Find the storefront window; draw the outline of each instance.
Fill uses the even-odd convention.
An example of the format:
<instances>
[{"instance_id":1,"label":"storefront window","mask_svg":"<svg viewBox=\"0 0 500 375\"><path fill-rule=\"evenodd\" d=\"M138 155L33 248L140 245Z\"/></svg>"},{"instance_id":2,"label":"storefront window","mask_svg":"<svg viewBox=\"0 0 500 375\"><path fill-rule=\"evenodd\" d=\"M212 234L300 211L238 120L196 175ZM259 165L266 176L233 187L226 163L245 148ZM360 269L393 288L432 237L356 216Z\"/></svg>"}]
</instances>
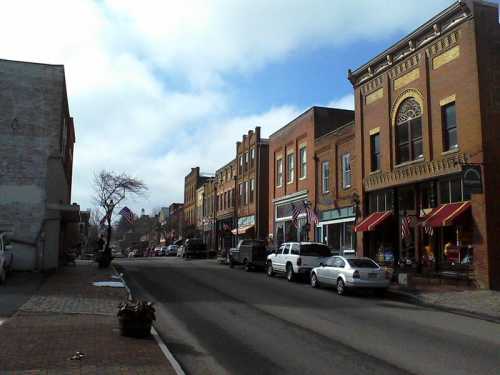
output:
<instances>
[{"instance_id":1,"label":"storefront window","mask_svg":"<svg viewBox=\"0 0 500 375\"><path fill-rule=\"evenodd\" d=\"M399 198L399 207L400 211L413 210L415 210L415 192L414 187L403 187L405 188L400 188L398 192Z\"/></svg>"},{"instance_id":2,"label":"storefront window","mask_svg":"<svg viewBox=\"0 0 500 375\"><path fill-rule=\"evenodd\" d=\"M421 208L432 208L436 207L436 198L435 183L433 182L428 182L420 185L419 190L420 188L420 204Z\"/></svg>"},{"instance_id":3,"label":"storefront window","mask_svg":"<svg viewBox=\"0 0 500 375\"><path fill-rule=\"evenodd\" d=\"M462 179L460 177L439 181L439 189L440 203L442 204L446 203L459 202L463 200L462 187Z\"/></svg>"},{"instance_id":4,"label":"storefront window","mask_svg":"<svg viewBox=\"0 0 500 375\"><path fill-rule=\"evenodd\" d=\"M373 192L368 193L368 205L369 213L378 212L388 211L393 209L393 190L389 189Z\"/></svg>"},{"instance_id":5,"label":"storefront window","mask_svg":"<svg viewBox=\"0 0 500 375\"><path fill-rule=\"evenodd\" d=\"M353 251L353 221L348 222L327 224L323 225L323 231L321 241L326 244L335 253L341 254L346 251Z\"/></svg>"}]
</instances>

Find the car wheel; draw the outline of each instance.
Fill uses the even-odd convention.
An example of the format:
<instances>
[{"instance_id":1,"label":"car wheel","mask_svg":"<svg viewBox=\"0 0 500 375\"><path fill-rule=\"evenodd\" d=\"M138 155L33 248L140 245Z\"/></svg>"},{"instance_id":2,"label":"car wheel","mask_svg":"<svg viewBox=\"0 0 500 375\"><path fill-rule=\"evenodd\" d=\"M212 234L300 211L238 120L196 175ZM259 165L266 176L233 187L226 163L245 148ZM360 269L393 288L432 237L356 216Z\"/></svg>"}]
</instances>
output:
<instances>
[{"instance_id":1,"label":"car wheel","mask_svg":"<svg viewBox=\"0 0 500 375\"><path fill-rule=\"evenodd\" d=\"M319 288L320 286L316 273L312 273L311 275L310 282L312 287L315 288Z\"/></svg>"},{"instance_id":2,"label":"car wheel","mask_svg":"<svg viewBox=\"0 0 500 375\"><path fill-rule=\"evenodd\" d=\"M291 282L295 280L295 273L294 273L292 265L289 263L288 262L286 269L286 276L288 281Z\"/></svg>"},{"instance_id":3,"label":"car wheel","mask_svg":"<svg viewBox=\"0 0 500 375\"><path fill-rule=\"evenodd\" d=\"M251 270L251 266L246 258L244 261L244 268L246 272L250 272Z\"/></svg>"},{"instance_id":4,"label":"car wheel","mask_svg":"<svg viewBox=\"0 0 500 375\"><path fill-rule=\"evenodd\" d=\"M229 258L229 266L230 268L234 268L234 262L232 258Z\"/></svg>"},{"instance_id":5,"label":"car wheel","mask_svg":"<svg viewBox=\"0 0 500 375\"><path fill-rule=\"evenodd\" d=\"M274 276L274 272L272 264L273 263L269 261L267 264L267 276L271 277Z\"/></svg>"},{"instance_id":6,"label":"car wheel","mask_svg":"<svg viewBox=\"0 0 500 375\"><path fill-rule=\"evenodd\" d=\"M5 283L6 279L6 271L2 266L0 269L0 284L1 284Z\"/></svg>"},{"instance_id":7,"label":"car wheel","mask_svg":"<svg viewBox=\"0 0 500 375\"><path fill-rule=\"evenodd\" d=\"M344 282L340 277L337 281L337 294L340 295L344 295L345 293L345 284Z\"/></svg>"}]
</instances>

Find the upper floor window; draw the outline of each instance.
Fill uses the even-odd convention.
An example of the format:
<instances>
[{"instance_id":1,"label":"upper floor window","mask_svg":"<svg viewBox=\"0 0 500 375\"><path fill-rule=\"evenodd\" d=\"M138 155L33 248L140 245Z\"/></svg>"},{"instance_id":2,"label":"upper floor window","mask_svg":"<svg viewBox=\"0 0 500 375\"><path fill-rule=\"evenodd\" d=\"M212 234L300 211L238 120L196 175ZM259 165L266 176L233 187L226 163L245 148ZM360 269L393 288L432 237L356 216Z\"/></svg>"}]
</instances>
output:
<instances>
[{"instance_id":1,"label":"upper floor window","mask_svg":"<svg viewBox=\"0 0 500 375\"><path fill-rule=\"evenodd\" d=\"M323 161L321 165L322 165L321 172L322 170L322 175L321 173L322 179L322 192L324 193L328 193L329 191L329 161Z\"/></svg>"},{"instance_id":2,"label":"upper floor window","mask_svg":"<svg viewBox=\"0 0 500 375\"><path fill-rule=\"evenodd\" d=\"M276 160L276 185L277 187L281 187L283 182L283 161L281 158Z\"/></svg>"},{"instance_id":3,"label":"upper floor window","mask_svg":"<svg viewBox=\"0 0 500 375\"><path fill-rule=\"evenodd\" d=\"M254 200L255 188L255 179L251 179L250 182L250 195L249 200L251 204Z\"/></svg>"},{"instance_id":4,"label":"upper floor window","mask_svg":"<svg viewBox=\"0 0 500 375\"><path fill-rule=\"evenodd\" d=\"M239 160L239 173L242 173L243 169L243 155L240 155Z\"/></svg>"},{"instance_id":5,"label":"upper floor window","mask_svg":"<svg viewBox=\"0 0 500 375\"><path fill-rule=\"evenodd\" d=\"M351 187L352 174L351 169L351 158L349 153L342 155L342 167L343 185L343 189L347 189Z\"/></svg>"},{"instance_id":6,"label":"upper floor window","mask_svg":"<svg viewBox=\"0 0 500 375\"><path fill-rule=\"evenodd\" d=\"M399 108L396 120L396 128L397 162L398 164L423 158L422 126L421 122L422 110L415 98L409 98L404 100Z\"/></svg>"},{"instance_id":7,"label":"upper floor window","mask_svg":"<svg viewBox=\"0 0 500 375\"><path fill-rule=\"evenodd\" d=\"M254 166L255 156L255 148L252 148L250 151L250 164L252 168Z\"/></svg>"},{"instance_id":8,"label":"upper floor window","mask_svg":"<svg viewBox=\"0 0 500 375\"><path fill-rule=\"evenodd\" d=\"M371 159L371 171L375 171L380 170L381 166L380 149L380 135L381 134L377 133L376 134L372 134L370 137Z\"/></svg>"},{"instance_id":9,"label":"upper floor window","mask_svg":"<svg viewBox=\"0 0 500 375\"><path fill-rule=\"evenodd\" d=\"M306 178L307 174L307 151L306 146L302 146L300 149L299 153L300 161L300 178Z\"/></svg>"},{"instance_id":10,"label":"upper floor window","mask_svg":"<svg viewBox=\"0 0 500 375\"><path fill-rule=\"evenodd\" d=\"M291 183L294 181L295 169L295 158L294 153L291 153L287 155L287 183Z\"/></svg>"},{"instance_id":11,"label":"upper floor window","mask_svg":"<svg viewBox=\"0 0 500 375\"><path fill-rule=\"evenodd\" d=\"M444 146L444 150L446 151L454 149L458 147L457 134L456 111L455 102L448 104L442 108L443 134Z\"/></svg>"},{"instance_id":12,"label":"upper floor window","mask_svg":"<svg viewBox=\"0 0 500 375\"><path fill-rule=\"evenodd\" d=\"M249 153L247 152L246 151L244 155L245 155L244 167L245 171L248 169L249 161Z\"/></svg>"}]
</instances>

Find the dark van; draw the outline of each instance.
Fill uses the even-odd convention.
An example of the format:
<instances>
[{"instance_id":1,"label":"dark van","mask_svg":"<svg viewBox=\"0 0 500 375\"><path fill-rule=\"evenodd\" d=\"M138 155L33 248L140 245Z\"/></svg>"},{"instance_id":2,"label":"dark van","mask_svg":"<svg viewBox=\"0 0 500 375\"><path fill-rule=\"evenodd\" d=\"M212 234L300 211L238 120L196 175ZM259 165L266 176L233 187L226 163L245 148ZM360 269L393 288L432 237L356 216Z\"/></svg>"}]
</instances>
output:
<instances>
[{"instance_id":1,"label":"dark van","mask_svg":"<svg viewBox=\"0 0 500 375\"><path fill-rule=\"evenodd\" d=\"M202 240L198 238L191 238L186 240L184 244L184 248L183 257L186 258L208 258L208 252L206 244L204 244Z\"/></svg>"}]
</instances>

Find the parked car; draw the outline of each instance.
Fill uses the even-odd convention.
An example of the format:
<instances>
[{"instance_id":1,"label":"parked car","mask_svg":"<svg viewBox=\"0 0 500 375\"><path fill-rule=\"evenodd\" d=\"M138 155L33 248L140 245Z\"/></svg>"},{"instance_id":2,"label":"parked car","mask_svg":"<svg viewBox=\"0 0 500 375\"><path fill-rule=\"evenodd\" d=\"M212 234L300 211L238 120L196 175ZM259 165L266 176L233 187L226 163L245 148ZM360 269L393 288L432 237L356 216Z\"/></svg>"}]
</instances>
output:
<instances>
[{"instance_id":1,"label":"parked car","mask_svg":"<svg viewBox=\"0 0 500 375\"><path fill-rule=\"evenodd\" d=\"M208 258L208 251L206 246L201 239L197 238L190 238L185 241L184 245L183 258L192 258L196 257L203 258Z\"/></svg>"},{"instance_id":2,"label":"parked car","mask_svg":"<svg viewBox=\"0 0 500 375\"><path fill-rule=\"evenodd\" d=\"M175 256L177 255L177 251L178 249L177 245L169 245L166 250L166 255L169 256Z\"/></svg>"},{"instance_id":3,"label":"parked car","mask_svg":"<svg viewBox=\"0 0 500 375\"><path fill-rule=\"evenodd\" d=\"M177 254L177 257L183 257L184 253L184 245L179 245L181 246L178 246L177 252L176 256Z\"/></svg>"},{"instance_id":4,"label":"parked car","mask_svg":"<svg viewBox=\"0 0 500 375\"><path fill-rule=\"evenodd\" d=\"M13 255L11 251L11 247L7 232L2 232L4 233L0 233L0 284L4 283L6 279L8 273L11 269L13 261Z\"/></svg>"},{"instance_id":5,"label":"parked car","mask_svg":"<svg viewBox=\"0 0 500 375\"><path fill-rule=\"evenodd\" d=\"M283 244L276 250L267 256L267 260L266 267L268 276L273 276L276 272L281 273L285 273L288 281L293 281L298 274L302 275L309 276L311 270L327 260L331 255L331 251L328 246L321 243L311 242L288 242Z\"/></svg>"},{"instance_id":6,"label":"parked car","mask_svg":"<svg viewBox=\"0 0 500 375\"><path fill-rule=\"evenodd\" d=\"M231 248L229 251L229 265L231 268L235 265L244 265L246 271L249 271L255 268L265 268L266 264L267 256L266 246L264 241L256 240L240 240L236 248Z\"/></svg>"},{"instance_id":7,"label":"parked car","mask_svg":"<svg viewBox=\"0 0 500 375\"><path fill-rule=\"evenodd\" d=\"M311 285L317 288L321 285L331 285L335 286L338 294L341 295L345 293L347 289L354 288L371 288L377 291L380 295L389 287L391 275L370 258L353 256L333 256L322 265L313 269L311 275Z\"/></svg>"}]
</instances>

